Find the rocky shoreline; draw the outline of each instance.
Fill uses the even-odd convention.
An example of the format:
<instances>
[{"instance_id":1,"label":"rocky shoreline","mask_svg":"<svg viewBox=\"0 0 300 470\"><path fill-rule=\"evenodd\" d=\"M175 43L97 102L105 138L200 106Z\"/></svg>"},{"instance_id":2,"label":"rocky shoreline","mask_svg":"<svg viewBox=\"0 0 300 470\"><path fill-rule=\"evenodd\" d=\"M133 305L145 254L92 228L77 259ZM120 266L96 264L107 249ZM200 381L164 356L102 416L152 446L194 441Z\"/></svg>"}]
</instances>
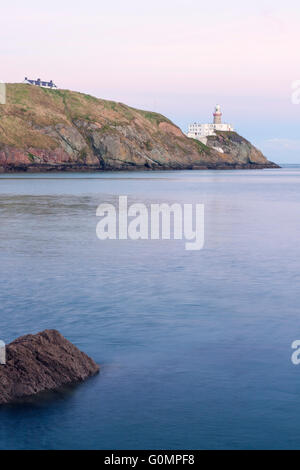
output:
<instances>
[{"instance_id":1,"label":"rocky shoreline","mask_svg":"<svg viewBox=\"0 0 300 470\"><path fill-rule=\"evenodd\" d=\"M64 173L87 173L92 172L103 173L108 171L113 172L133 171L131 172L150 171L154 172L163 171L204 170L224 171L225 170L245 170L272 169L281 168L277 165L256 165L258 164L241 165L235 164L237 165L211 166L198 166L183 168L175 168L151 169L143 168L125 169L127 168L105 170L97 168L85 167L46 167L42 166L33 168L29 167L25 169L21 168L15 168L11 169L7 168L4 170L0 168L0 174L26 174L49 173L57 173L55 172Z\"/></svg>"},{"instance_id":2,"label":"rocky shoreline","mask_svg":"<svg viewBox=\"0 0 300 470\"><path fill-rule=\"evenodd\" d=\"M176 167L153 167L155 168L125 166L121 168L108 168L104 169L97 166L73 165L33 165L23 166L5 167L7 168L0 167L0 174L27 173L25 174L66 172L66 173L77 172L96 172L100 173L109 171L111 172L130 171L134 172L147 171L169 171L192 170L246 170L269 169L281 168L280 166L272 162L265 164L250 163L244 164L235 163L231 164L207 165L196 165L184 167L180 166Z\"/></svg>"}]
</instances>

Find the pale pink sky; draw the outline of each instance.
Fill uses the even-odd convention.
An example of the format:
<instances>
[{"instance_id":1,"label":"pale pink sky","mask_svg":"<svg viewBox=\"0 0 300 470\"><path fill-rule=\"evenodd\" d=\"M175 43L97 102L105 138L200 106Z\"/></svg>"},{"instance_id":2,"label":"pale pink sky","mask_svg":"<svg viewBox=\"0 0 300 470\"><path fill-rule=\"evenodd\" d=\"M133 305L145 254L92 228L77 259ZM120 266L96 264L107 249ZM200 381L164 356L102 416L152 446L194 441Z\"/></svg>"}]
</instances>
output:
<instances>
[{"instance_id":1,"label":"pale pink sky","mask_svg":"<svg viewBox=\"0 0 300 470\"><path fill-rule=\"evenodd\" d=\"M149 3L135 0L105 2L93 0L82 2L63 0L52 0L50 6L40 0L12 1L1 6L0 31L1 80L8 82L22 81L25 75L33 78L52 79L61 87L90 93L100 97L122 101L130 105L154 110L166 114L185 130L189 121L210 121L213 106L218 101L223 107L225 120L232 122L239 131L252 140L277 162L300 161L300 106L291 104L291 83L300 78L299 50L300 46L300 5L298 1L257 0L248 5L237 0L214 0L208 5L198 0L153 0Z\"/></svg>"}]
</instances>

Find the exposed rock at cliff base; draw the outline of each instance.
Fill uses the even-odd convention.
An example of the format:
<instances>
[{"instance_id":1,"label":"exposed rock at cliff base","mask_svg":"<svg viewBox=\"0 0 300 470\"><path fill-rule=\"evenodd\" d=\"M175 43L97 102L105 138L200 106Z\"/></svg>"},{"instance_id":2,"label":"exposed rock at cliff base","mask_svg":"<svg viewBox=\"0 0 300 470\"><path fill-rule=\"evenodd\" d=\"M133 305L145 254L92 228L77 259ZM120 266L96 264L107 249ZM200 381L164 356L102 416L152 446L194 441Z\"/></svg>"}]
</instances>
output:
<instances>
[{"instance_id":1,"label":"exposed rock at cliff base","mask_svg":"<svg viewBox=\"0 0 300 470\"><path fill-rule=\"evenodd\" d=\"M266 165L266 157L254 146L246 139L235 132L215 131L216 135L208 136L207 139L206 145L212 148L217 149L223 153L224 157L227 161L234 161L242 166L251 165ZM269 161L271 167L277 167L279 166Z\"/></svg>"},{"instance_id":2,"label":"exposed rock at cliff base","mask_svg":"<svg viewBox=\"0 0 300 470\"><path fill-rule=\"evenodd\" d=\"M0 172L76 171L139 170L202 169L245 168L270 168L277 166L263 156L252 153L250 159L240 157L235 153L220 153L211 146L189 138L173 123L161 114L136 109L121 103L99 99L88 95L68 90L53 90L25 84L6 84L7 103L0 106Z\"/></svg>"},{"instance_id":3,"label":"exposed rock at cliff base","mask_svg":"<svg viewBox=\"0 0 300 470\"><path fill-rule=\"evenodd\" d=\"M15 340L6 347L6 365L0 365L0 404L19 402L38 393L52 390L56 390L63 386L80 382L99 372L99 367L94 361L65 338L57 330L46 330L37 334L22 336Z\"/></svg>"}]
</instances>

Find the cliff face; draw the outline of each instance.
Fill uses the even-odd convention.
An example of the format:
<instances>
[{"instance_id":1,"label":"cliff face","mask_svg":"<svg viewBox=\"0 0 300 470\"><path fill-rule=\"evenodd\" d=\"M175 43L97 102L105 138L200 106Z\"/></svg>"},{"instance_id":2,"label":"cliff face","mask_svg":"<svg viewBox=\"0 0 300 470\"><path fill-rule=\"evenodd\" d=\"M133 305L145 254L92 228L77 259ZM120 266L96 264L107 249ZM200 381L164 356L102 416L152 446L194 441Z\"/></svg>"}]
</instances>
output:
<instances>
[{"instance_id":1,"label":"cliff face","mask_svg":"<svg viewBox=\"0 0 300 470\"><path fill-rule=\"evenodd\" d=\"M99 370L99 366L90 358L84 353L79 350L56 330L46 330L35 335L28 335L18 338L6 347L6 356L7 360L5 365L0 365L0 404L19 402L26 398L44 391L57 389L61 386L82 381L91 376L96 374Z\"/></svg>"},{"instance_id":2,"label":"cliff face","mask_svg":"<svg viewBox=\"0 0 300 470\"><path fill-rule=\"evenodd\" d=\"M209 136L207 139L207 146L213 148L222 150L225 158L233 158L238 164L243 165L264 165L266 159L262 153L247 140L235 132L228 132L216 131L217 136Z\"/></svg>"},{"instance_id":3,"label":"cliff face","mask_svg":"<svg viewBox=\"0 0 300 470\"><path fill-rule=\"evenodd\" d=\"M187 138L177 126L160 114L135 109L120 103L98 99L91 96L66 90L50 90L24 84L7 84L7 104L0 106L0 172L17 171L81 170L121 170L223 168L271 167L275 166L260 154L252 155L251 161L243 160L235 153L223 154L197 141Z\"/></svg>"}]
</instances>

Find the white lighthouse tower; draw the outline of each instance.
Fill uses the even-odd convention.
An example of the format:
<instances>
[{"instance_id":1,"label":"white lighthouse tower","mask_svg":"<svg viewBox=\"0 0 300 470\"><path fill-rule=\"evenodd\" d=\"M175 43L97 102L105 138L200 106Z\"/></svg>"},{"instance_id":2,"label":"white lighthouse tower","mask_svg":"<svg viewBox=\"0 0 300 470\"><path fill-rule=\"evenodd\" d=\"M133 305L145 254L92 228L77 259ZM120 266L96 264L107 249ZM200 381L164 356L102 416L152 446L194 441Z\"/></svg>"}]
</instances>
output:
<instances>
[{"instance_id":1,"label":"white lighthouse tower","mask_svg":"<svg viewBox=\"0 0 300 470\"><path fill-rule=\"evenodd\" d=\"M215 112L213 114L213 123L216 124L222 124L221 117L222 119L222 114L221 109L219 104L218 103L215 107Z\"/></svg>"},{"instance_id":2,"label":"white lighthouse tower","mask_svg":"<svg viewBox=\"0 0 300 470\"><path fill-rule=\"evenodd\" d=\"M199 140L205 144L207 143L207 136L217 135L215 131L220 131L227 132L234 131L233 125L226 123L222 123L222 115L221 108L218 103L215 107L213 114L213 123L199 123L195 122L195 123L189 125L187 136L195 139Z\"/></svg>"}]
</instances>

